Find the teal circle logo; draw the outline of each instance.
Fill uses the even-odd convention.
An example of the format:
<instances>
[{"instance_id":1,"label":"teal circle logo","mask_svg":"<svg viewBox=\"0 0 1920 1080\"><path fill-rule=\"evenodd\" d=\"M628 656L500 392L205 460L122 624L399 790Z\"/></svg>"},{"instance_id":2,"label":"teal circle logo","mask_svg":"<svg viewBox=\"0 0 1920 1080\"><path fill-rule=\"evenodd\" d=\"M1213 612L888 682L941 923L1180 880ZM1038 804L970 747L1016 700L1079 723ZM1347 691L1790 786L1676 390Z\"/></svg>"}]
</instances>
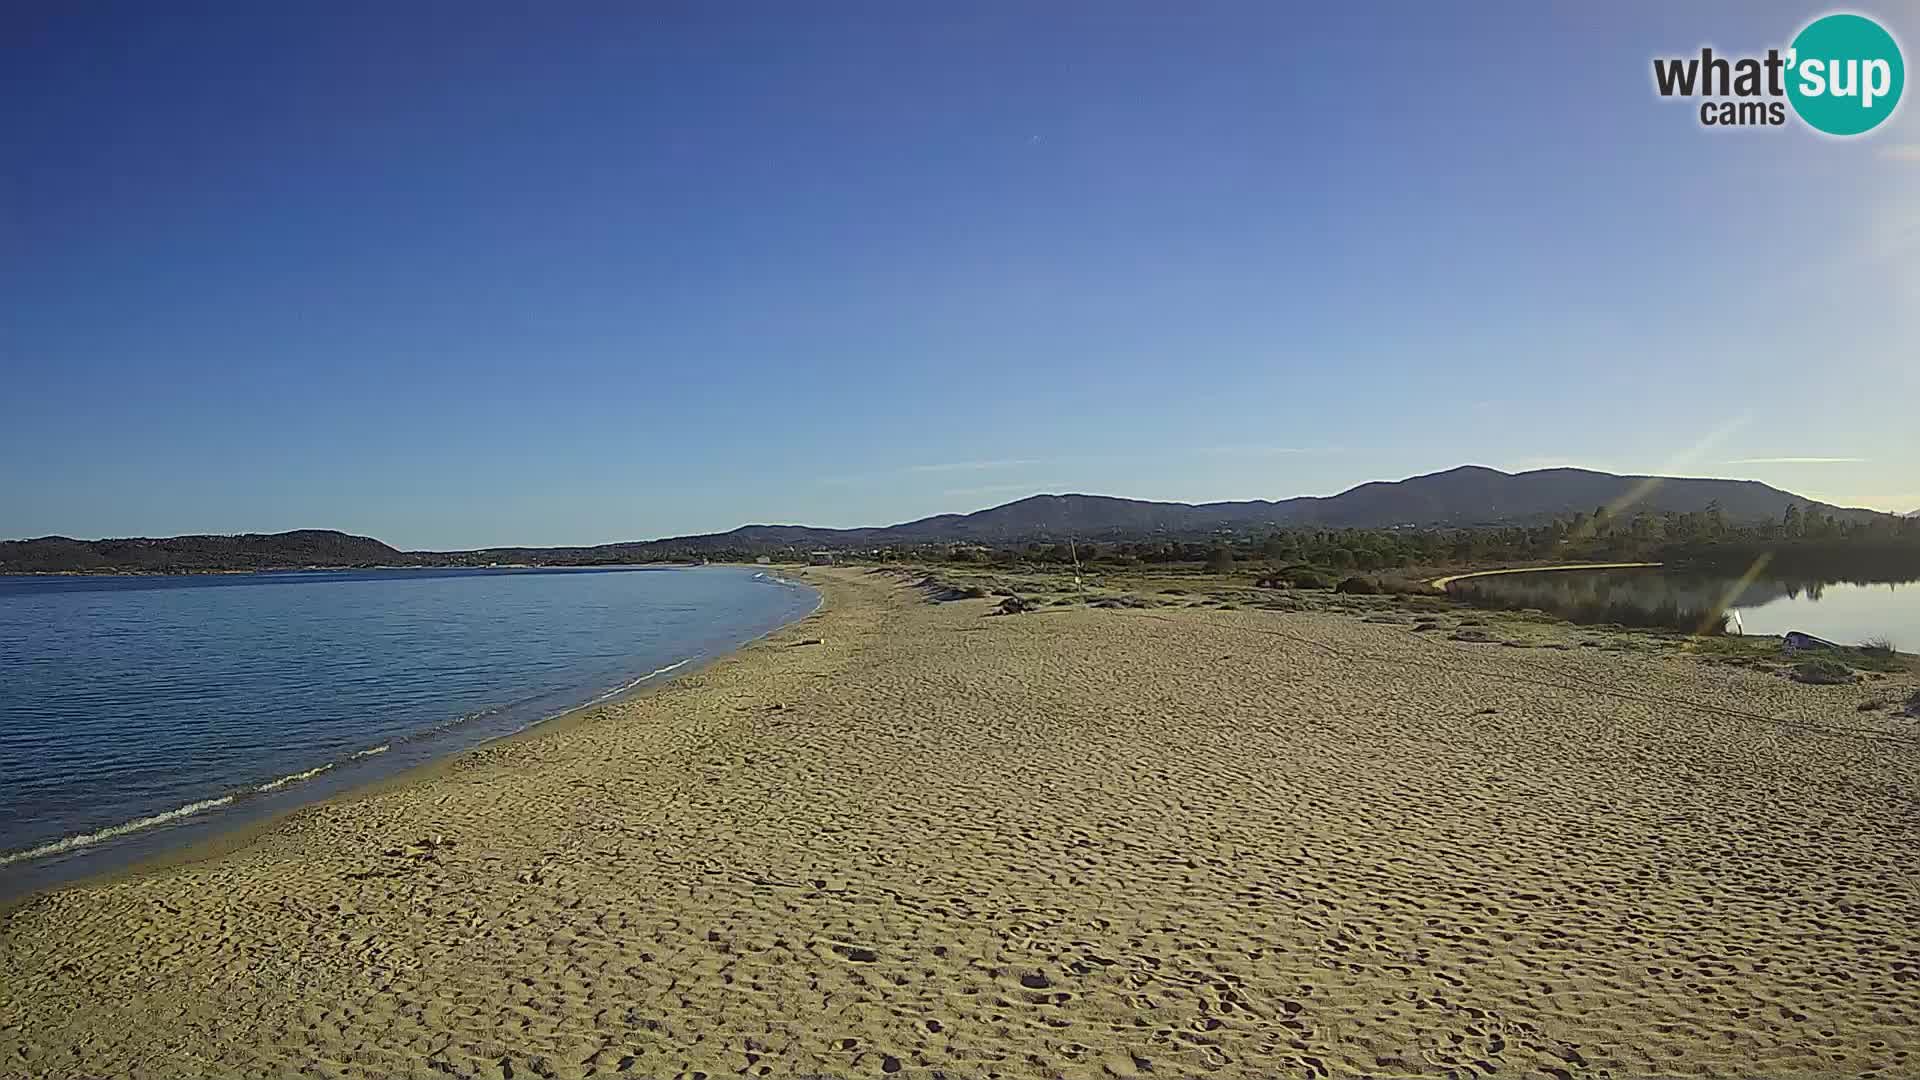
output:
<instances>
[{"instance_id":1,"label":"teal circle logo","mask_svg":"<svg viewBox=\"0 0 1920 1080\"><path fill-rule=\"evenodd\" d=\"M1904 63L1898 46L1891 34L1873 20L1854 14L1833 14L1819 18L1802 29L1791 44L1787 93L1795 112L1814 129L1835 136L1854 136L1873 129L1892 115L1904 88Z\"/></svg>"}]
</instances>

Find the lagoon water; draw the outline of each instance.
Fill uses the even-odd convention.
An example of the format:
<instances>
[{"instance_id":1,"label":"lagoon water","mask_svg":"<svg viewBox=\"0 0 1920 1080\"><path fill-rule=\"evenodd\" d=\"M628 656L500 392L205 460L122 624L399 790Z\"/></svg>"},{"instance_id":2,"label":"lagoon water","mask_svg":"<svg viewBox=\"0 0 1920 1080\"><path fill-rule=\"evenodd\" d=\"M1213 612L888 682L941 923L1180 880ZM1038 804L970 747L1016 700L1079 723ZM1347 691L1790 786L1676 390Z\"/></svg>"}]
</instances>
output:
<instances>
[{"instance_id":1,"label":"lagoon water","mask_svg":"<svg viewBox=\"0 0 1920 1080\"><path fill-rule=\"evenodd\" d=\"M1505 575L1471 579L1474 587L1550 611L1563 612L1583 606L1622 604L1651 610L1670 606L1685 611L1712 611L1729 602L1746 634L1779 635L1793 629L1847 645L1885 639L1904 652L1920 652L1920 581L1885 583L1824 582L1765 576L1746 583L1734 578L1650 568L1630 570L1576 571Z\"/></svg>"},{"instance_id":2,"label":"lagoon water","mask_svg":"<svg viewBox=\"0 0 1920 1080\"><path fill-rule=\"evenodd\" d=\"M94 872L499 736L613 692L666 676L738 646L812 610L818 597L809 589L742 568L606 568L602 569L454 569L171 576L0 577L0 897Z\"/></svg>"}]
</instances>

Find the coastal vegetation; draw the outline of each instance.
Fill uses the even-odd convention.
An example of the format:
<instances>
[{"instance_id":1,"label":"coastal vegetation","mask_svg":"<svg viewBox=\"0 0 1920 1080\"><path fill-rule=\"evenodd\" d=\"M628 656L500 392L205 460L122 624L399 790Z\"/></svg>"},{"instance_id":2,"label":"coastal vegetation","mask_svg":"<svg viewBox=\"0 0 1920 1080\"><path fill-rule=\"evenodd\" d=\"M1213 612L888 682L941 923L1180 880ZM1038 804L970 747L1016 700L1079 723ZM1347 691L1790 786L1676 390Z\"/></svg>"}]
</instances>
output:
<instances>
[{"instance_id":1,"label":"coastal vegetation","mask_svg":"<svg viewBox=\"0 0 1920 1080\"><path fill-rule=\"evenodd\" d=\"M310 567L357 567L411 564L413 557L375 539L329 530L301 530L272 534L193 535L164 538L134 538L84 541L55 536L23 541L0 541L0 574L117 572L172 573L241 571Z\"/></svg>"},{"instance_id":2,"label":"coastal vegetation","mask_svg":"<svg viewBox=\"0 0 1920 1080\"><path fill-rule=\"evenodd\" d=\"M1794 665L1792 678L1799 682L1818 685L1837 685L1854 682L1854 673L1843 663L1830 657L1816 656L1800 660Z\"/></svg>"},{"instance_id":3,"label":"coastal vegetation","mask_svg":"<svg viewBox=\"0 0 1920 1080\"><path fill-rule=\"evenodd\" d=\"M1737 523L1727 519L1715 505L1698 512L1619 515L1600 507L1532 525L1503 525L1467 528L1283 529L1205 539L1148 538L1103 542L1034 542L990 548L978 545L922 545L881 549L874 554L883 559L942 556L949 561L1005 564L1084 562L1118 566L1200 564L1215 569L1238 564L1312 568L1337 578L1352 570L1374 572L1430 567L1469 567L1533 563L1658 561L1697 567L1743 570L1764 557L1774 572L1802 573L1828 580L1905 581L1920 564L1920 519L1880 515L1856 520L1790 506L1779 521Z\"/></svg>"}]
</instances>

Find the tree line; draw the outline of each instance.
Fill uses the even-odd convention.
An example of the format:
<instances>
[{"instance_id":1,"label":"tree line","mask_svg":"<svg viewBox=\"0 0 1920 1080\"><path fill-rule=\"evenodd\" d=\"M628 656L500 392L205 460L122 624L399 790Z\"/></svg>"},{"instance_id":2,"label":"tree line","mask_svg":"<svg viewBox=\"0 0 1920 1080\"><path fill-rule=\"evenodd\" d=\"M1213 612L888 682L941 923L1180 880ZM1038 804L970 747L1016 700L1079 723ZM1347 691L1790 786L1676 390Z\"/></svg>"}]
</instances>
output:
<instances>
[{"instance_id":1,"label":"tree line","mask_svg":"<svg viewBox=\"0 0 1920 1080\"><path fill-rule=\"evenodd\" d=\"M1715 503L1699 512L1617 513L1604 506L1538 524L1466 528L1317 529L1287 528L1254 535L1222 534L1204 538L1150 539L1112 542L1050 541L1011 546L937 545L881 551L881 558L1010 564L1145 566L1200 564L1216 570L1237 566L1310 567L1333 573L1390 571L1405 568L1558 561L1657 561L1706 567L1750 563L1764 555L1777 570L1868 572L1867 580L1885 580L1920 569L1920 519L1885 516L1852 521L1818 509L1790 506L1778 521L1731 522Z\"/></svg>"}]
</instances>

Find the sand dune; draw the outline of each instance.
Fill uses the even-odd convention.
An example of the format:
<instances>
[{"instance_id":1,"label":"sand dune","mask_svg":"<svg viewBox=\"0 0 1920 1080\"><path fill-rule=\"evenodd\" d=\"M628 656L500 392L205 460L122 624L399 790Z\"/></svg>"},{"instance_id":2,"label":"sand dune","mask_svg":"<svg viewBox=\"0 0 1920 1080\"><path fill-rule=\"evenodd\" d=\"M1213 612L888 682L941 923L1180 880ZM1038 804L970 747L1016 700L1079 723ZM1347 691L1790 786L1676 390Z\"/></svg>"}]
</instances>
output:
<instances>
[{"instance_id":1,"label":"sand dune","mask_svg":"<svg viewBox=\"0 0 1920 1080\"><path fill-rule=\"evenodd\" d=\"M392 787L307 810L224 855L32 902L0 927L0 1075L624 1076L1580 1076L1917 1075L1920 1046L1920 764L1912 721L1853 710L1867 689L1801 686L1744 670L1631 654L1491 648L1336 615L1068 608L990 619L985 600L933 605L891 576L815 570L830 599L824 611L700 673Z\"/></svg>"}]
</instances>

